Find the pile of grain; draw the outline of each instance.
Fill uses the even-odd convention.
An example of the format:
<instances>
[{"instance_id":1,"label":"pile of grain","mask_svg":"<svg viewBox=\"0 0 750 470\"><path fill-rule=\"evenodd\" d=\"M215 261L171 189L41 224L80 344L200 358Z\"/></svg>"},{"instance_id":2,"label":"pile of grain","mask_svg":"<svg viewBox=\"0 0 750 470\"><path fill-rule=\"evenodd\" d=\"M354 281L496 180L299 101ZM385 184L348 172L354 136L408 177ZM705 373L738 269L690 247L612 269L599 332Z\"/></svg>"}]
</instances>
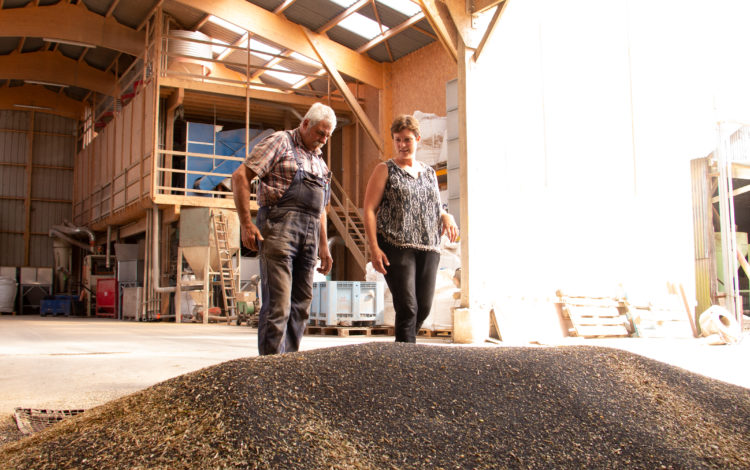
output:
<instances>
[{"instance_id":1,"label":"pile of grain","mask_svg":"<svg viewBox=\"0 0 750 470\"><path fill-rule=\"evenodd\" d=\"M596 347L521 348L465 348L386 343L372 343L277 356L236 360L184 375L94 409L23 440L0 447L0 461L5 468L339 468L368 469L445 468L750 468L750 390L723 383L626 352Z\"/></svg>"}]
</instances>

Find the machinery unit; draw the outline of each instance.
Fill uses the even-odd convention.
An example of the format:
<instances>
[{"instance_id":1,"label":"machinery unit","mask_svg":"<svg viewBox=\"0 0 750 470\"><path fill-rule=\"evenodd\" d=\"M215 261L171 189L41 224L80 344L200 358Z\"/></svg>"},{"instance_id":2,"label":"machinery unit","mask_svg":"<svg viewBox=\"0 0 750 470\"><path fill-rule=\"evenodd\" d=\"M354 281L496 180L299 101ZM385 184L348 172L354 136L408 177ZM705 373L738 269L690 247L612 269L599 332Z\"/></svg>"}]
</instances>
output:
<instances>
[{"instance_id":1,"label":"machinery unit","mask_svg":"<svg viewBox=\"0 0 750 470\"><path fill-rule=\"evenodd\" d=\"M114 278L97 278L96 295L96 316L102 317L116 318L117 285L117 280Z\"/></svg>"},{"instance_id":2,"label":"machinery unit","mask_svg":"<svg viewBox=\"0 0 750 470\"><path fill-rule=\"evenodd\" d=\"M99 279L107 279L115 277L115 271L116 261L114 256L110 256L109 265L107 265L106 255L87 255L84 259L82 278L82 286L84 291L86 316L91 316L95 313L96 307L96 302L97 284Z\"/></svg>"}]
</instances>

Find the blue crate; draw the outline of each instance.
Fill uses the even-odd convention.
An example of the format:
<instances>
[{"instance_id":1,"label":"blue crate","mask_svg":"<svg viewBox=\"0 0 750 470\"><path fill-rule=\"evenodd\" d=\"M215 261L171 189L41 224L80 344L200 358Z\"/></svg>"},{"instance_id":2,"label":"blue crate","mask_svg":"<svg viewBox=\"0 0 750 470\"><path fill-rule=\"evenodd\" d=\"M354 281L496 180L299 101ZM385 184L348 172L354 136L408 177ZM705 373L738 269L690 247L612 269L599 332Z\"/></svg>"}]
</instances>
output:
<instances>
[{"instance_id":1,"label":"blue crate","mask_svg":"<svg viewBox=\"0 0 750 470\"><path fill-rule=\"evenodd\" d=\"M49 315L56 316L60 315L69 316L71 315L73 308L73 301L71 296L64 295L60 295L53 298L48 298L40 300L40 315L43 316Z\"/></svg>"}]
</instances>

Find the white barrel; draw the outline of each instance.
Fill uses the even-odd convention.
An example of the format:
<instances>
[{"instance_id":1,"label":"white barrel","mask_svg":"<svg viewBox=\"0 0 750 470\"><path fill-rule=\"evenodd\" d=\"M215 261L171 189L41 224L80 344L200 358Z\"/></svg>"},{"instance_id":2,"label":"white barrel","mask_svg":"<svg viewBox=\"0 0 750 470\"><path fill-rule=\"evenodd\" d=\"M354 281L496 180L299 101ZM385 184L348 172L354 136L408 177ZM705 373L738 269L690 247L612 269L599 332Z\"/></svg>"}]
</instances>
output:
<instances>
[{"instance_id":1,"label":"white barrel","mask_svg":"<svg viewBox=\"0 0 750 470\"><path fill-rule=\"evenodd\" d=\"M17 290L17 283L13 279L2 277L0 277L0 312L14 312L15 299Z\"/></svg>"}]
</instances>

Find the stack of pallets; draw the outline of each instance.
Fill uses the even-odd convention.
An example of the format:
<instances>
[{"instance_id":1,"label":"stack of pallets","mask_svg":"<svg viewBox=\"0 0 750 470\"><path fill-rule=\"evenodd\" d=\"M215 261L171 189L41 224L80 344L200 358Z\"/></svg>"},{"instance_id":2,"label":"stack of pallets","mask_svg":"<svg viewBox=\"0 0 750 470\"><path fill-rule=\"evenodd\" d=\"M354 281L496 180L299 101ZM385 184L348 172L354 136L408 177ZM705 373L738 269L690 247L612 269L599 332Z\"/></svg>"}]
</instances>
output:
<instances>
[{"instance_id":1,"label":"stack of pallets","mask_svg":"<svg viewBox=\"0 0 750 470\"><path fill-rule=\"evenodd\" d=\"M569 323L568 330L570 336L589 338L604 337L629 337L634 330L631 322L628 317L625 302L620 299L611 297L577 296L557 291L563 319Z\"/></svg>"}]
</instances>

